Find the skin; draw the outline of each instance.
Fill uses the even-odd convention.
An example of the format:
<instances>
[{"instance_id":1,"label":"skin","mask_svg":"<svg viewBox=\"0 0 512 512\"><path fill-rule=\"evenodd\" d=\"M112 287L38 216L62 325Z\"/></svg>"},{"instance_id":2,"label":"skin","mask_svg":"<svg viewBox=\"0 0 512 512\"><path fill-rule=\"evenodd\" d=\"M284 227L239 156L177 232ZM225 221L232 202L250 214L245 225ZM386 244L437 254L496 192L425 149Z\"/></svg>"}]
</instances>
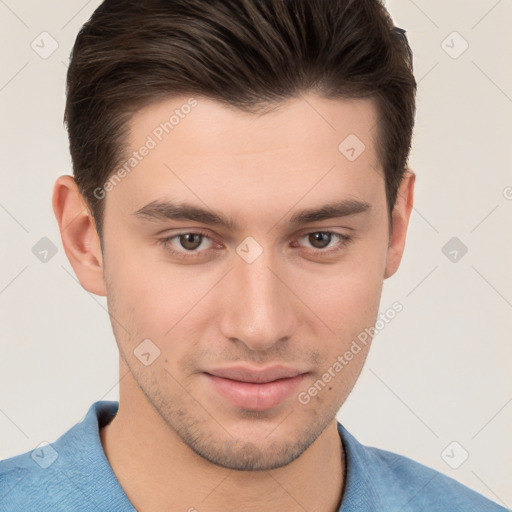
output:
<instances>
[{"instance_id":1,"label":"skin","mask_svg":"<svg viewBox=\"0 0 512 512\"><path fill-rule=\"evenodd\" d=\"M104 254L91 215L71 176L61 176L55 183L53 205L67 256L84 289L106 297L120 356L119 413L100 433L105 453L122 487L137 510L260 511L337 511L343 495L345 459L334 417L358 380L370 343L307 404L300 403L296 395L312 386L350 346L359 333L376 322L383 282L397 271L402 255L413 201L414 173L408 169L400 187L389 233L384 177L375 153L376 110L371 100L329 100L310 94L282 102L277 110L263 115L244 113L199 96L197 105L147 156L105 196ZM277 405L262 411L241 409L219 395L202 372L231 365L236 361L255 368L277 363L308 372L297 390ZM234 231L196 221L140 218L133 213L155 199L189 202L231 216L238 226ZM145 107L131 118L130 150L138 149L155 127L189 99L184 95ZM292 226L288 221L295 212L344 199L355 199L369 203L370 209L362 213ZM355 134L367 147L355 161L349 161L337 148L348 134ZM170 253L169 246L185 255L191 245L175 234L192 233L199 228L207 233L195 247L196 258L183 259ZM156 344L161 354L147 367L133 353L144 338ZM246 237L253 237L264 251L250 264L235 251ZM353 236L346 244L334 235L322 245L309 235L321 231ZM166 246L158 241L175 236Z\"/></svg>"}]
</instances>

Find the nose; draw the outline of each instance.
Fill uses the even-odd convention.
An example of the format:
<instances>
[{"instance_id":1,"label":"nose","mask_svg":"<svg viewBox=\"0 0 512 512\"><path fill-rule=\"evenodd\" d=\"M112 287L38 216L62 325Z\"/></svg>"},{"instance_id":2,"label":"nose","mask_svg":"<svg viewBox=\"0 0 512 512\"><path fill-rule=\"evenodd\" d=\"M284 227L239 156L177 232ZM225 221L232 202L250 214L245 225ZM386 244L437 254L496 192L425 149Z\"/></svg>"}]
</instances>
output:
<instances>
[{"instance_id":1,"label":"nose","mask_svg":"<svg viewBox=\"0 0 512 512\"><path fill-rule=\"evenodd\" d=\"M236 256L233 270L229 274L225 284L225 296L229 299L224 302L223 317L221 323L222 334L228 339L238 340L246 345L250 350L257 351L271 350L276 344L281 344L291 338L297 326L297 315L295 309L299 301L288 287L286 276L276 265L269 251L265 250L254 262L249 263Z\"/></svg>"}]
</instances>

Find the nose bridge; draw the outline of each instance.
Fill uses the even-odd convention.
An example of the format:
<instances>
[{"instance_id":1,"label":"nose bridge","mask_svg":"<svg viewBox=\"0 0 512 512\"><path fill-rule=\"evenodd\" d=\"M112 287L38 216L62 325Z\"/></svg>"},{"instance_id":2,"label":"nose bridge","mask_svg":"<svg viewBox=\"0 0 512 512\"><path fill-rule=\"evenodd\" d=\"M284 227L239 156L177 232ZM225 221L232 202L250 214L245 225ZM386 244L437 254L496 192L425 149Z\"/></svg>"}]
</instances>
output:
<instances>
[{"instance_id":1,"label":"nose bridge","mask_svg":"<svg viewBox=\"0 0 512 512\"><path fill-rule=\"evenodd\" d=\"M230 274L230 298L228 310L224 312L223 333L227 338L239 340L252 350L265 350L270 348L276 343L293 335L294 324L293 305L291 301L292 295L278 276L279 276L271 250L264 250L253 262L243 256L235 258L235 267Z\"/></svg>"}]
</instances>

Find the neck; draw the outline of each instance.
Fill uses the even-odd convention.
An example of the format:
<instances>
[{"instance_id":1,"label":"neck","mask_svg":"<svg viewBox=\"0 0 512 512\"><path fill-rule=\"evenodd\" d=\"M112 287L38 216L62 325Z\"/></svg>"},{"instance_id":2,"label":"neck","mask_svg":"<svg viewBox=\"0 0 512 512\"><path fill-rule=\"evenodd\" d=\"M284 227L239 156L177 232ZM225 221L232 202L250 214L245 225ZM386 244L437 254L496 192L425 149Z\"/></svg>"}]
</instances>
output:
<instances>
[{"instance_id":1,"label":"neck","mask_svg":"<svg viewBox=\"0 0 512 512\"><path fill-rule=\"evenodd\" d=\"M302 455L286 466L269 471L238 471L217 466L204 459L191 450L164 421L148 401L126 368L127 373L123 379L118 411L111 423L100 430L100 438L107 458L121 486L134 507L140 512L154 510L169 511L173 510L221 512L228 510L225 504L233 504L233 509L258 512L320 510L336 512L340 505L344 482L345 462L342 444L334 420Z\"/></svg>"}]
</instances>

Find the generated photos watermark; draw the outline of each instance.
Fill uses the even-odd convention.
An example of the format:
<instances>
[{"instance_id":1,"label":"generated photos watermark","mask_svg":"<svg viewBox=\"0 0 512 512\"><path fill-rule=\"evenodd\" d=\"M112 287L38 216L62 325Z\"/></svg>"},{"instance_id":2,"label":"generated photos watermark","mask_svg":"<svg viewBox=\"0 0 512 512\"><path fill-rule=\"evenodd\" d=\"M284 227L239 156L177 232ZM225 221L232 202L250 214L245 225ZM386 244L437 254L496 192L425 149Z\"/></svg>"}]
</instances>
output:
<instances>
[{"instance_id":1,"label":"generated photos watermark","mask_svg":"<svg viewBox=\"0 0 512 512\"><path fill-rule=\"evenodd\" d=\"M189 98L186 103L182 104L179 108L175 109L173 114L166 120L157 125L147 137L143 145L140 146L138 150L133 151L132 155L109 178L101 187L98 187L92 192L96 199L101 200L105 198L106 194L112 190L159 144L174 128L180 124L183 119L198 105L198 101L194 98Z\"/></svg>"},{"instance_id":2,"label":"generated photos watermark","mask_svg":"<svg viewBox=\"0 0 512 512\"><path fill-rule=\"evenodd\" d=\"M336 359L315 383L306 390L302 391L298 394L298 400L302 405L306 405L326 387L328 383L332 381L361 351L364 345L365 346L395 318L404 309L402 304L396 300L387 310L380 314L378 319L372 327L366 328L358 334L356 338L352 340L350 347L342 354L337 357Z\"/></svg>"}]
</instances>

